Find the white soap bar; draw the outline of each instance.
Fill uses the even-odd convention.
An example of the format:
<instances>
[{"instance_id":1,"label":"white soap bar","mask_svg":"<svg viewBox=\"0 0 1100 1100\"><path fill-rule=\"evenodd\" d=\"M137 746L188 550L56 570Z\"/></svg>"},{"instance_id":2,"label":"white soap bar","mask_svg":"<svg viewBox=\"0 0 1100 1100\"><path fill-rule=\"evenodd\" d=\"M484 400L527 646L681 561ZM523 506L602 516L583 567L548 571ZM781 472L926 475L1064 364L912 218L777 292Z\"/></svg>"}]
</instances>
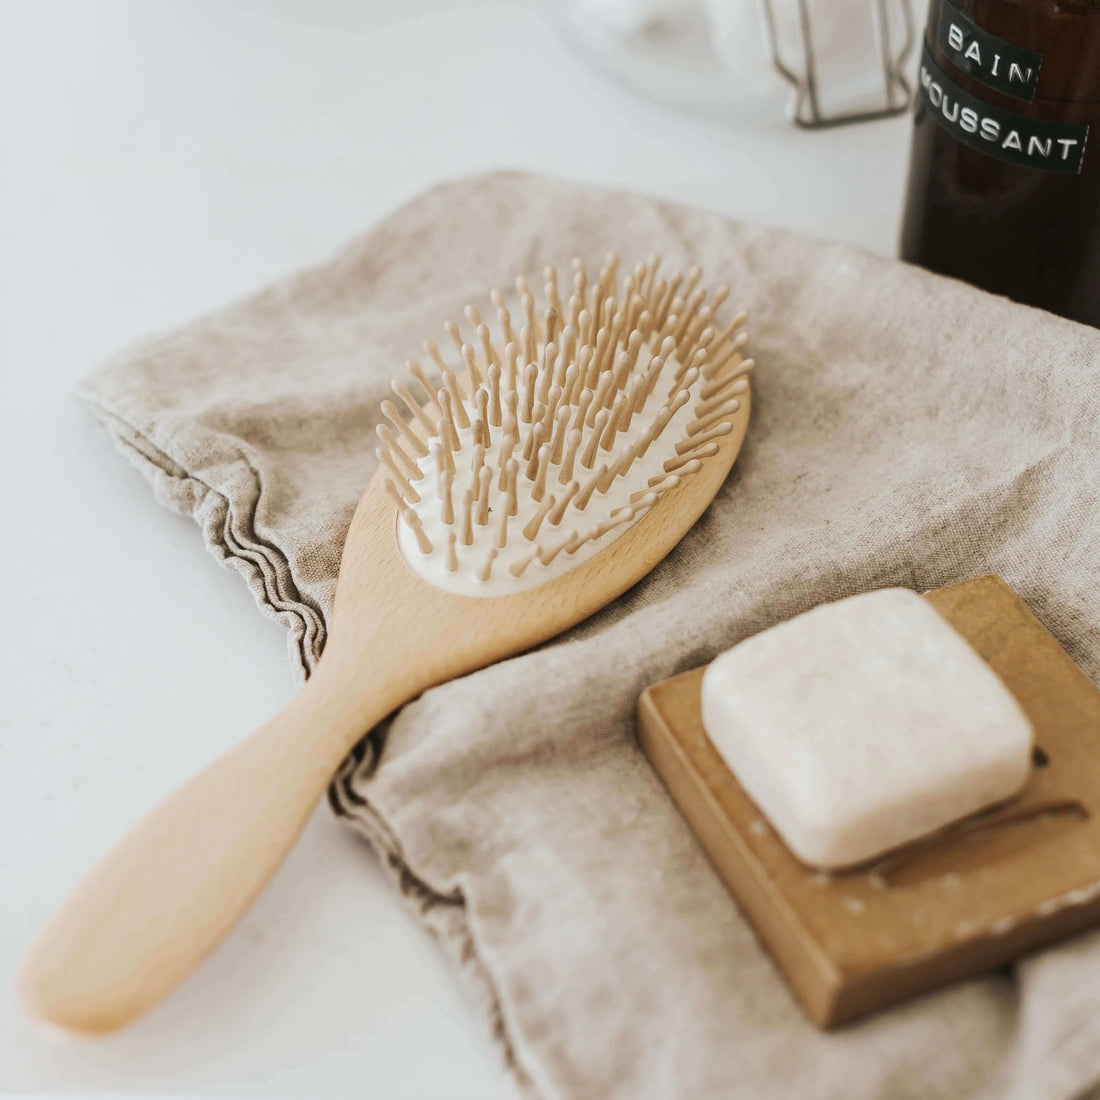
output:
<instances>
[{"instance_id":1,"label":"white soap bar","mask_svg":"<svg viewBox=\"0 0 1100 1100\"><path fill-rule=\"evenodd\" d=\"M718 657L704 673L701 714L708 736L742 786L796 856L809 865L831 869L862 862L1017 793L1030 773L1033 734L1029 721L1001 681L976 652L921 597L905 589L888 589L822 606L749 639Z\"/></svg>"}]
</instances>

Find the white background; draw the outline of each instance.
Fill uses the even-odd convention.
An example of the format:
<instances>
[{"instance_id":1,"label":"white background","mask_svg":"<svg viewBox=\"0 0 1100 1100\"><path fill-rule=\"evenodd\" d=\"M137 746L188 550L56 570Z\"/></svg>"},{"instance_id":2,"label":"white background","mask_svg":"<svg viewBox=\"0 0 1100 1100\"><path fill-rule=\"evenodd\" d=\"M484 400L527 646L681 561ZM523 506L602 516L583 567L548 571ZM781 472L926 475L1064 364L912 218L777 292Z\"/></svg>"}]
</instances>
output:
<instances>
[{"instance_id":1,"label":"white background","mask_svg":"<svg viewBox=\"0 0 1100 1100\"><path fill-rule=\"evenodd\" d=\"M125 1034L90 1042L54 1037L23 1019L11 993L19 955L90 865L172 788L282 706L293 692L281 630L259 614L243 584L204 553L196 526L156 505L147 486L69 396L76 379L111 352L148 331L175 325L325 255L429 184L459 174L511 165L632 188L893 252L910 127L907 119L816 134L796 133L776 110L714 126L638 99L586 65L529 4L453 8L426 1L43 2L0 2L0 337L0 501L0 669L0 1090L303 1097L507 1097L513 1095L434 943L407 917L364 844L319 811L283 871L236 932L180 991Z\"/></svg>"}]
</instances>

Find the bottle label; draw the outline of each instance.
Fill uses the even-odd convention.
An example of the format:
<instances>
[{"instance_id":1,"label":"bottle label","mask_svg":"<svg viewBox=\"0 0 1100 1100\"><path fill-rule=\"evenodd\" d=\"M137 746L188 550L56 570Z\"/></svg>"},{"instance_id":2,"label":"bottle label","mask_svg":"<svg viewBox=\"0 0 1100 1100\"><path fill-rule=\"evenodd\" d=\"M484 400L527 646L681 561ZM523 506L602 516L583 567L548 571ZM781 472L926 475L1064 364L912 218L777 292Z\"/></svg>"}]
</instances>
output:
<instances>
[{"instance_id":1,"label":"bottle label","mask_svg":"<svg viewBox=\"0 0 1100 1100\"><path fill-rule=\"evenodd\" d=\"M978 25L960 10L957 0L941 0L934 29L936 43L949 59L968 75L995 90L1026 101L1033 101L1043 56L1041 52L1022 47L995 36Z\"/></svg>"},{"instance_id":2,"label":"bottle label","mask_svg":"<svg viewBox=\"0 0 1100 1100\"><path fill-rule=\"evenodd\" d=\"M920 98L938 124L964 144L1003 161L1056 173L1077 174L1081 171L1089 129L1087 124L1052 122L1024 117L987 103L960 88L939 67L925 43L920 70Z\"/></svg>"}]
</instances>

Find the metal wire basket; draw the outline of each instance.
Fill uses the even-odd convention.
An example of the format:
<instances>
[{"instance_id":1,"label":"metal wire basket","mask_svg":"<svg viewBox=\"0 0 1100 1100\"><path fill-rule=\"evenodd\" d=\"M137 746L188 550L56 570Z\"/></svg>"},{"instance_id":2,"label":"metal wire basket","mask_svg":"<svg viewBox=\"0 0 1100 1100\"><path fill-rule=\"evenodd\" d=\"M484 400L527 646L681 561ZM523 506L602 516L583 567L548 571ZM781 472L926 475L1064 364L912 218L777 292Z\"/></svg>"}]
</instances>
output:
<instances>
[{"instance_id":1,"label":"metal wire basket","mask_svg":"<svg viewBox=\"0 0 1100 1100\"><path fill-rule=\"evenodd\" d=\"M773 0L758 0L766 39L774 67L781 77L791 85L792 91L787 112L794 123L805 128L819 128L879 119L904 112L912 102L912 89L903 69L914 43L914 20L910 0L895 0L903 20L903 36L900 46L895 48L891 42L891 29L886 0L870 0L870 14L882 80L882 100L879 104L831 114L823 112L819 95L818 72L808 0L795 0L797 29L801 47L802 72L798 72L782 59Z\"/></svg>"},{"instance_id":2,"label":"metal wire basket","mask_svg":"<svg viewBox=\"0 0 1100 1100\"><path fill-rule=\"evenodd\" d=\"M784 86L789 88L786 113L796 125L809 129L873 120L904 112L912 101L912 83L905 70L915 42L916 9L922 10L927 0L545 0L544 13L582 54L641 94L694 114L729 122L781 107Z\"/></svg>"}]
</instances>

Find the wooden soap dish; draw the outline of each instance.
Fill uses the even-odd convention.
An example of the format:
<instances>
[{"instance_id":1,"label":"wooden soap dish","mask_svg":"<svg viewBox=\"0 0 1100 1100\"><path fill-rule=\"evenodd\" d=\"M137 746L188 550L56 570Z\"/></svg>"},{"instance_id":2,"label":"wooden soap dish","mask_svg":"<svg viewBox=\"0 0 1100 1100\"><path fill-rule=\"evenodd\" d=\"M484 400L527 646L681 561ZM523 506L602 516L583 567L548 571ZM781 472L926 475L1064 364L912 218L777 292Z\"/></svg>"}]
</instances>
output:
<instances>
[{"instance_id":1,"label":"wooden soap dish","mask_svg":"<svg viewBox=\"0 0 1100 1100\"><path fill-rule=\"evenodd\" d=\"M828 1027L943 984L987 970L1100 921L1100 693L1004 581L987 576L927 593L925 598L990 663L1027 713L1036 733L1034 773L1018 797L860 867L829 875L808 868L792 855L739 784L704 734L700 710L702 667L649 687L638 700L638 728L641 745L725 882L817 1025Z\"/></svg>"}]
</instances>

